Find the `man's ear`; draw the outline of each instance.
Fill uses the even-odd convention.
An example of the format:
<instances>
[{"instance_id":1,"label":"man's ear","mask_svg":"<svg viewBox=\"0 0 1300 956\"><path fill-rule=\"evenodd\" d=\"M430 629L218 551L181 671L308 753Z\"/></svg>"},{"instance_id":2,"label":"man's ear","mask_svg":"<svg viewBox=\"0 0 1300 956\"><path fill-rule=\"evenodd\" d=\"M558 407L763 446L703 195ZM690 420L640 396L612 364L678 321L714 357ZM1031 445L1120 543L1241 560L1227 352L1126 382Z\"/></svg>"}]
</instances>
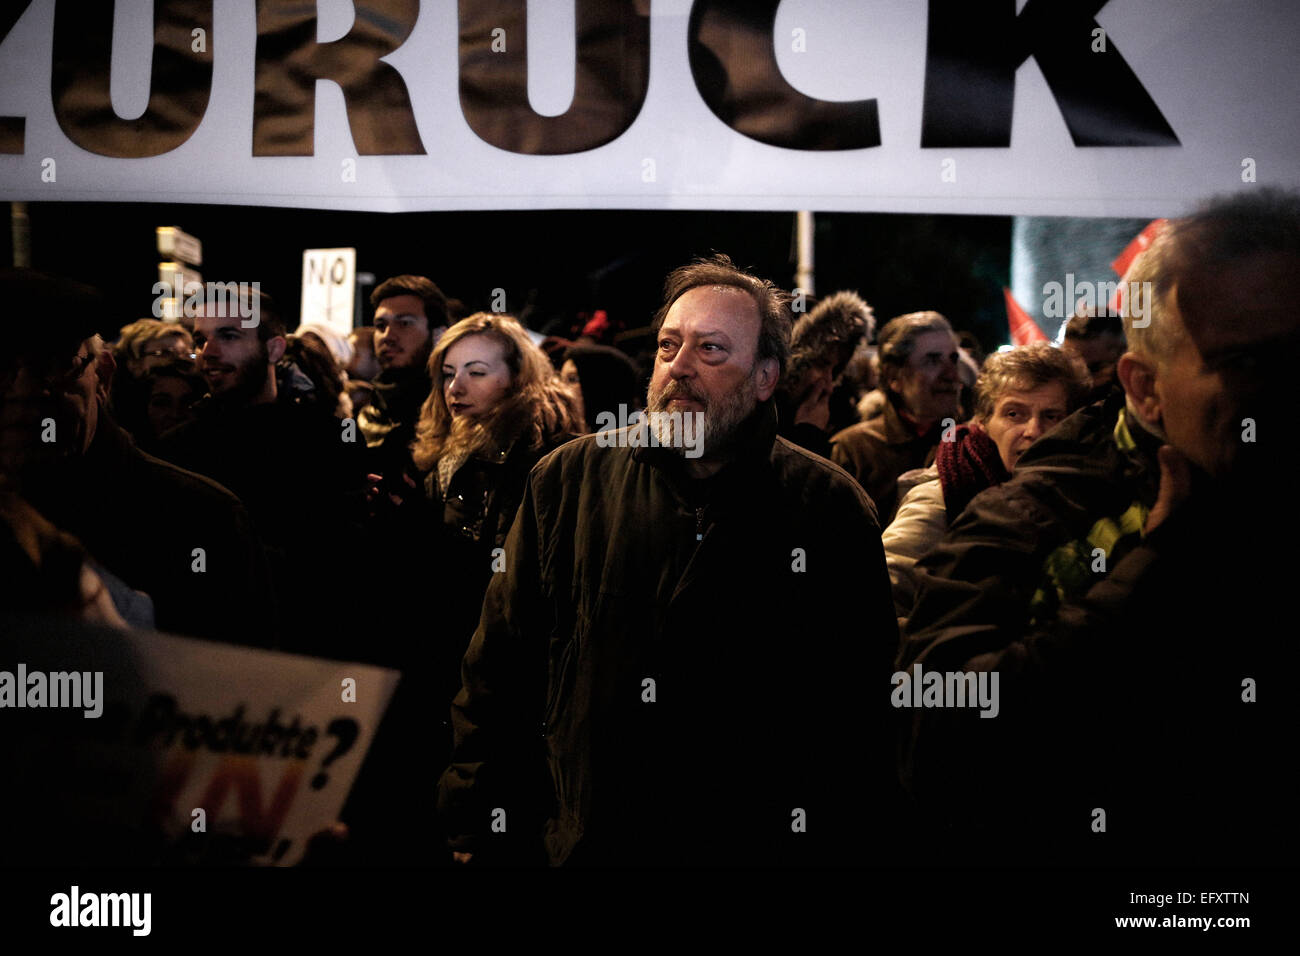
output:
<instances>
[{"instance_id":1,"label":"man's ear","mask_svg":"<svg viewBox=\"0 0 1300 956\"><path fill-rule=\"evenodd\" d=\"M97 382L96 387L97 393L102 402L107 402L111 391L112 383L117 367L115 359L111 350L103 347L96 358L94 372Z\"/></svg>"},{"instance_id":2,"label":"man's ear","mask_svg":"<svg viewBox=\"0 0 1300 956\"><path fill-rule=\"evenodd\" d=\"M286 339L282 336L274 336L267 340L266 346L268 354L269 363L273 365L278 363L283 357L287 347Z\"/></svg>"},{"instance_id":3,"label":"man's ear","mask_svg":"<svg viewBox=\"0 0 1300 956\"><path fill-rule=\"evenodd\" d=\"M771 397L779 380L779 362L774 358L764 358L757 361L755 374L756 392L759 401L765 401Z\"/></svg>"},{"instance_id":4,"label":"man's ear","mask_svg":"<svg viewBox=\"0 0 1300 956\"><path fill-rule=\"evenodd\" d=\"M1160 425L1162 412L1159 396L1155 387L1157 373L1155 364L1147 357L1132 351L1127 351L1119 358L1116 369L1117 375L1132 407L1136 410L1140 417L1149 424Z\"/></svg>"}]
</instances>

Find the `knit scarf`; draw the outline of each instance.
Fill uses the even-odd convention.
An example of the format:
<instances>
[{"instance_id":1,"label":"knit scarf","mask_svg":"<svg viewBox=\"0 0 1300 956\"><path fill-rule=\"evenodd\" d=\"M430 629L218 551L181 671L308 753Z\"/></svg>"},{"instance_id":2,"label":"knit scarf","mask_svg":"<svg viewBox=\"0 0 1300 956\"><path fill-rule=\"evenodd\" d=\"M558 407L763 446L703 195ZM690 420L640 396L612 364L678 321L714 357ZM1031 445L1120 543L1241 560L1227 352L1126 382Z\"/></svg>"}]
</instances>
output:
<instances>
[{"instance_id":1,"label":"knit scarf","mask_svg":"<svg viewBox=\"0 0 1300 956\"><path fill-rule=\"evenodd\" d=\"M979 492L1009 479L1010 475L1003 463L997 446L984 429L965 424L955 427L951 441L940 441L935 459L942 488L948 521L950 525Z\"/></svg>"}]
</instances>

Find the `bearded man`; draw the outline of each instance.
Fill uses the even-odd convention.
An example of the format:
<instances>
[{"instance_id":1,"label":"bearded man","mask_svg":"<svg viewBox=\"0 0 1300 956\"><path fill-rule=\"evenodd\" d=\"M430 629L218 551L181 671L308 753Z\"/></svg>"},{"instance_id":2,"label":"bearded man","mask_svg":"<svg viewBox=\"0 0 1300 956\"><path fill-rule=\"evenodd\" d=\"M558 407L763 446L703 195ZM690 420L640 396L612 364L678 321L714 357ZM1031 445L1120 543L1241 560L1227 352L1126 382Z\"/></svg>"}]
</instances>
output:
<instances>
[{"instance_id":1,"label":"bearded man","mask_svg":"<svg viewBox=\"0 0 1300 956\"><path fill-rule=\"evenodd\" d=\"M573 440L546 457L532 471L462 667L463 686L452 707L456 751L439 787L439 803L457 860L590 865L763 865L868 862L886 852L872 832L891 829L896 783L884 734L889 716L867 689L884 682L896 633L877 516L868 496L842 469L777 437L772 395L789 355L790 296L717 255L673 271L655 322L659 343L647 401L659 440L647 443L627 429ZM703 446L678 440L671 423L704 414Z\"/></svg>"},{"instance_id":2,"label":"bearded man","mask_svg":"<svg viewBox=\"0 0 1300 956\"><path fill-rule=\"evenodd\" d=\"M159 456L212 479L231 490L244 502L263 541L281 606L280 643L284 649L327 656L347 656L358 651L339 642L352 623L342 619L337 594L340 555L359 542L365 484L362 445L349 425L310 403L296 403L278 390L275 368L285 351L285 326L272 299L258 290L241 290L239 307L217 295L195 315L194 341L200 370L210 392L195 408L196 419L164 435Z\"/></svg>"},{"instance_id":3,"label":"bearded man","mask_svg":"<svg viewBox=\"0 0 1300 956\"><path fill-rule=\"evenodd\" d=\"M381 371L371 381L372 390L369 401L358 411L357 422L366 442L370 470L395 481L409 465L410 451L422 405L429 396L432 385L428 363L432 350L451 323L445 296L432 281L422 276L400 275L381 282L370 296L375 309L372 348Z\"/></svg>"}]
</instances>

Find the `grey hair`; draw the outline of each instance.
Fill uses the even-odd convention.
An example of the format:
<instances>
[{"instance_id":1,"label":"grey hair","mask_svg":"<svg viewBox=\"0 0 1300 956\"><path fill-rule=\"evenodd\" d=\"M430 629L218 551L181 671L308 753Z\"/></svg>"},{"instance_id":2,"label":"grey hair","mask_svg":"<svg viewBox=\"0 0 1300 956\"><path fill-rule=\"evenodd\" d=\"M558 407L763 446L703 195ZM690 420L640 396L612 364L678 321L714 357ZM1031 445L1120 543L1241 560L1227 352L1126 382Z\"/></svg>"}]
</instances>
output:
<instances>
[{"instance_id":1,"label":"grey hair","mask_svg":"<svg viewBox=\"0 0 1300 956\"><path fill-rule=\"evenodd\" d=\"M1300 195L1271 188L1265 188L1213 198L1188 217L1172 221L1131 266L1124 279L1124 310L1129 348L1159 363L1169 358L1183 336L1166 318L1170 304L1178 308L1183 317L1187 316L1186 302L1170 301L1170 295L1178 296L1191 275L1260 253L1279 252L1300 256Z\"/></svg>"},{"instance_id":2,"label":"grey hair","mask_svg":"<svg viewBox=\"0 0 1300 956\"><path fill-rule=\"evenodd\" d=\"M881 386L886 392L902 369L906 366L920 336L928 332L946 332L953 338L953 350L957 349L957 338L950 324L944 316L934 311L920 311L897 316L884 325L878 336L878 368Z\"/></svg>"}]
</instances>

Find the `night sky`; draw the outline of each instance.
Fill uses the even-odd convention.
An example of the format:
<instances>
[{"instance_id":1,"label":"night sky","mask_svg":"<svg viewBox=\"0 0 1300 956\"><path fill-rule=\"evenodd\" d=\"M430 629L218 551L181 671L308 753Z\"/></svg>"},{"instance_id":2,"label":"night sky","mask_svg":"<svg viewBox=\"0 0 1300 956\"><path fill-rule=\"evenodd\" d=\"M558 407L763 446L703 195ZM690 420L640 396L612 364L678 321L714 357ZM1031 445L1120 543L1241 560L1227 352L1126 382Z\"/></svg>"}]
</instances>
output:
<instances>
[{"instance_id":1,"label":"night sky","mask_svg":"<svg viewBox=\"0 0 1300 956\"><path fill-rule=\"evenodd\" d=\"M487 308L494 288L506 289L508 311L518 316L532 298L527 321L538 329L551 318L604 308L623 329L646 325L658 303L665 274L694 256L720 251L787 288L793 285L795 250L793 213L662 211L490 211L391 214L239 206L29 202L32 266L82 279L109 291L125 322L150 314L157 273L155 226L176 225L204 242L204 280L257 281L281 303L292 328L298 315L303 249L355 246L358 272L373 272L378 280L400 273L424 274L472 308ZM842 288L857 290L873 305L878 322L908 311L933 308L945 314L957 329L973 330L987 350L1008 340L1001 287L1009 284L1012 220L1007 217L818 213L815 258L816 289L824 295ZM11 262L10 229L4 229L0 256Z\"/></svg>"}]
</instances>

